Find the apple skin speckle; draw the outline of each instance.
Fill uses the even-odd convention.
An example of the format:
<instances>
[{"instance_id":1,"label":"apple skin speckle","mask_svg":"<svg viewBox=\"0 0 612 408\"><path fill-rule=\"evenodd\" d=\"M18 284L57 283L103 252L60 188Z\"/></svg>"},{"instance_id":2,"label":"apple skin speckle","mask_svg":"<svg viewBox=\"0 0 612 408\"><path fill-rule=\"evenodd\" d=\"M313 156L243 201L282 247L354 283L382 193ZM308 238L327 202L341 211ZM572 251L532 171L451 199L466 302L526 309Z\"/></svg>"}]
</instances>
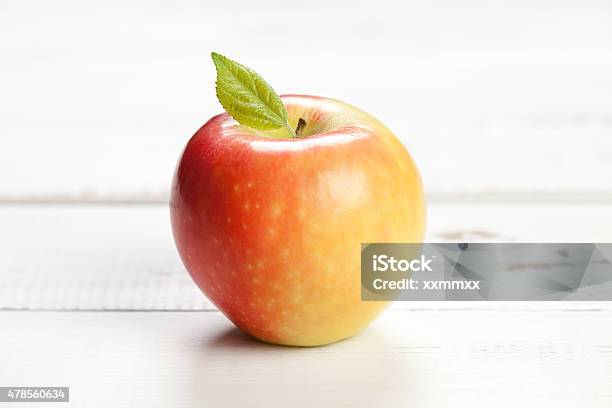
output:
<instances>
[{"instance_id":1,"label":"apple skin speckle","mask_svg":"<svg viewBox=\"0 0 612 408\"><path fill-rule=\"evenodd\" d=\"M425 201L419 173L408 152L391 132L373 117L347 104L332 99L288 94L282 97L292 124L302 117L308 124L309 134L297 139L273 139L259 136L239 125L227 114L218 115L206 123L189 141L178 163L171 190L171 218L174 237L180 255L190 275L207 297L236 325L257 338L273 343L302 346L316 346L341 340L360 331L388 306L388 302L361 302L360 297L360 244L364 242L422 242L425 230Z\"/></svg>"}]
</instances>

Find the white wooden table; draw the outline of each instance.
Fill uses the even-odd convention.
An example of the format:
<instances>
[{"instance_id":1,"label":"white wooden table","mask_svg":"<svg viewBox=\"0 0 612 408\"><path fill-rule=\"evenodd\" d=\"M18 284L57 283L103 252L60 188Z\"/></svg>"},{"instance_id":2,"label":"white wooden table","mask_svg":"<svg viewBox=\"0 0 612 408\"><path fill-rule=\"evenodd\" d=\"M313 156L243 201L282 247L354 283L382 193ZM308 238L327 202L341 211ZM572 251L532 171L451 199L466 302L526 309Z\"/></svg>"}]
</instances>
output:
<instances>
[{"instance_id":1,"label":"white wooden table","mask_svg":"<svg viewBox=\"0 0 612 408\"><path fill-rule=\"evenodd\" d=\"M33 2L8 1L0 3L0 386L70 386L72 407L321 407L612 407L612 303L397 303L360 336L322 348L289 348L266 345L246 337L207 302L185 273L173 245L166 202L172 169L183 145L196 128L220 109L212 91L213 69L207 53L217 50L257 68L280 92L299 92L336 97L364 108L389 125L409 148L422 171L429 201L428 241L612 242L612 5L603 1L564 3L548 0L503 3L474 0L458 5L449 0L410 3L387 0L352 2L314 0L304 3L266 1L154 3L136 0L88 4L74 0Z\"/></svg>"},{"instance_id":2,"label":"white wooden table","mask_svg":"<svg viewBox=\"0 0 612 408\"><path fill-rule=\"evenodd\" d=\"M62 385L71 387L71 407L137 406L142 407L193 406L449 406L516 406L609 407L612 402L612 305L608 303L398 303L360 336L329 346L309 349L269 346L245 336L205 301L182 269L172 243L166 205L6 205L0 207L1 247L0 302L1 351L0 385ZM430 204L430 240L439 240L465 233L484 239L527 240L540 237L567 239L580 235L583 228L603 234L612 231L612 206L577 204L571 206L486 204L481 206ZM583 217L592 214L577 225L564 221ZM515 222L498 221L510 216Z\"/></svg>"}]
</instances>

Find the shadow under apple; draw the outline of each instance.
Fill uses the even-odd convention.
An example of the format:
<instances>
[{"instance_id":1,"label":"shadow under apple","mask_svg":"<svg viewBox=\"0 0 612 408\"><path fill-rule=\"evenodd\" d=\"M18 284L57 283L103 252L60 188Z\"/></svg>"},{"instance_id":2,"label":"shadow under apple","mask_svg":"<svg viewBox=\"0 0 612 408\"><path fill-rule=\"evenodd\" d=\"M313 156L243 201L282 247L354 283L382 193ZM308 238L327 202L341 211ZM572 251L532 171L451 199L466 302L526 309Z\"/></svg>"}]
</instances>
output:
<instances>
[{"instance_id":1,"label":"shadow under apple","mask_svg":"<svg viewBox=\"0 0 612 408\"><path fill-rule=\"evenodd\" d=\"M406 372L414 372L406 368L410 363L409 356L394 345L392 339L387 338L374 324L362 333L352 338L326 346L309 348L290 347L263 343L227 323L211 336L201 339L193 369L192 385L194 406L266 406L293 407L344 406L348 407L363 406L406 406L410 401L410 390L414 385L414 378L406 378Z\"/></svg>"}]
</instances>

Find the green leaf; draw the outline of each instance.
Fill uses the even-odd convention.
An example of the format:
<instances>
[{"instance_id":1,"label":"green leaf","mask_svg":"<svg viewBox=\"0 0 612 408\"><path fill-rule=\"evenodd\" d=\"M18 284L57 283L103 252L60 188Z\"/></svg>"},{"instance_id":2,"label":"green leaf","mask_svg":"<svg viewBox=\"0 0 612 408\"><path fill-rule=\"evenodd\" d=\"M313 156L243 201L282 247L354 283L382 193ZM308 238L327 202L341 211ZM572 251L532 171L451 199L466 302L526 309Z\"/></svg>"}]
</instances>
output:
<instances>
[{"instance_id":1,"label":"green leaf","mask_svg":"<svg viewBox=\"0 0 612 408\"><path fill-rule=\"evenodd\" d=\"M264 79L251 69L213 51L211 55L217 71L216 94L222 106L236 121L245 126L260 130L270 130L288 126L286 108L279 97L268 83Z\"/></svg>"}]
</instances>

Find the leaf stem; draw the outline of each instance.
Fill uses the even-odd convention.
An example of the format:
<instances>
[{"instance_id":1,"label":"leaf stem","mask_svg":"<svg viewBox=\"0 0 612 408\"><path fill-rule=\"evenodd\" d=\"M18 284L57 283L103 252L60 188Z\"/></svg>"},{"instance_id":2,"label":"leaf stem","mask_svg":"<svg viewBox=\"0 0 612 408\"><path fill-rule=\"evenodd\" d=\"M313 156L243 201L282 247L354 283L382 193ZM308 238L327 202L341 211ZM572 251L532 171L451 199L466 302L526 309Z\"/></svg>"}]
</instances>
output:
<instances>
[{"instance_id":1,"label":"leaf stem","mask_svg":"<svg viewBox=\"0 0 612 408\"><path fill-rule=\"evenodd\" d=\"M292 138L297 138L298 136L295 131L291 127L288 122L285 122L285 127L289 132Z\"/></svg>"}]
</instances>

